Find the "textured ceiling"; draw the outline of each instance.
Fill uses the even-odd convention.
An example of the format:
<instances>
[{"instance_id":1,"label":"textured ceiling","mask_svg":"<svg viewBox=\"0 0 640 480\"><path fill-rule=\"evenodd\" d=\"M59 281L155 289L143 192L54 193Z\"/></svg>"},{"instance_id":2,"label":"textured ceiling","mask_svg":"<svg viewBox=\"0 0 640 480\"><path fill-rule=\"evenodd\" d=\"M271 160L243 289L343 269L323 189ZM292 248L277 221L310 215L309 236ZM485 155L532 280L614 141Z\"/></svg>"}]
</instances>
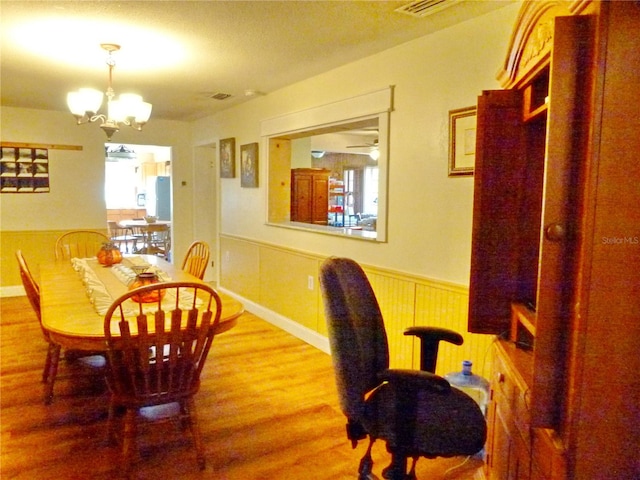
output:
<instances>
[{"instance_id":1,"label":"textured ceiling","mask_svg":"<svg viewBox=\"0 0 640 480\"><path fill-rule=\"evenodd\" d=\"M0 54L1 95L2 105L18 107L66 111L66 92L85 86L105 90L107 82L107 69L100 43L117 43L123 47L116 56L113 87L116 93L137 92L154 105L151 117L187 121L194 120L248 100L247 90L265 94L328 70L507 5L507 0L461 1L428 17L418 18L393 10L408 3L403 1L46 1L1 1L0 7L2 40ZM210 98L215 93L230 94L223 101Z\"/></svg>"}]
</instances>

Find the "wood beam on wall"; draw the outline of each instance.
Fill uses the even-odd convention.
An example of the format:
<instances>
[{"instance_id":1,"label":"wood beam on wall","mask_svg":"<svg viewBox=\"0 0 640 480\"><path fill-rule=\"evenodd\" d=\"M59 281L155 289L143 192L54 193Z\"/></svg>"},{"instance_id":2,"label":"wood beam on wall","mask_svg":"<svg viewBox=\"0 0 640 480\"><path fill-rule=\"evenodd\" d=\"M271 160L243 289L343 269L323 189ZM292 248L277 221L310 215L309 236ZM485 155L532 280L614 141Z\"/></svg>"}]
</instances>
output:
<instances>
[{"instance_id":1,"label":"wood beam on wall","mask_svg":"<svg viewBox=\"0 0 640 480\"><path fill-rule=\"evenodd\" d=\"M84 146L80 145L73 145L51 144L25 143L23 142L1 142L0 147L27 148L37 148L55 150L71 150L82 151Z\"/></svg>"}]
</instances>

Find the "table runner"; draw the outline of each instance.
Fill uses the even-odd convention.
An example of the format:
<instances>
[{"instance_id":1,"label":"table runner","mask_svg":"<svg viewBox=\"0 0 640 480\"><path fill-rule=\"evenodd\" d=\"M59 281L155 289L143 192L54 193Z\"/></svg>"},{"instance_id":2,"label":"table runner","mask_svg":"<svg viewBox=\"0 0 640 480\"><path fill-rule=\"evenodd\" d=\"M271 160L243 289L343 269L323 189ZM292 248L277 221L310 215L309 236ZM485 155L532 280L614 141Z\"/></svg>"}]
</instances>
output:
<instances>
[{"instance_id":1,"label":"table runner","mask_svg":"<svg viewBox=\"0 0 640 480\"><path fill-rule=\"evenodd\" d=\"M125 257L121 263L108 267L100 265L96 257L86 258L71 258L73 268L78 272L86 288L87 296L98 314L104 315L115 299L127 292L130 285L136 277L135 267L147 267L146 271L155 273L161 282L167 282L172 280L168 274L160 269L147 263L142 257ZM136 316L139 312L140 304L129 299L124 304L124 310L125 316ZM182 309L189 309L193 304L193 294L182 290L179 305ZM175 295L167 293L162 301L163 309L173 309L176 303ZM157 311L157 302L146 304L142 304L143 312L148 313Z\"/></svg>"}]
</instances>

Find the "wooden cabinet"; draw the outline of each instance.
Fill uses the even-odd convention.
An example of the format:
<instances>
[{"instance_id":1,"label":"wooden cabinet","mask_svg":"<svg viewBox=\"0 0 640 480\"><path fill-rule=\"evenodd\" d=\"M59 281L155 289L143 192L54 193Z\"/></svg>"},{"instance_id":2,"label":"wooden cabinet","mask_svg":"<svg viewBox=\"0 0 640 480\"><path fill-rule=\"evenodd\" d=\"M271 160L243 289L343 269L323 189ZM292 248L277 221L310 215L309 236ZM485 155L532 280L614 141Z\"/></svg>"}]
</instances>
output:
<instances>
[{"instance_id":1,"label":"wooden cabinet","mask_svg":"<svg viewBox=\"0 0 640 480\"><path fill-rule=\"evenodd\" d=\"M532 399L535 427L553 427L558 425L564 379L560 366L564 330L570 311L571 288L574 283L580 189L581 166L585 165L584 148L588 133L580 106L590 102L589 94L592 41L592 18L588 16L556 17L554 24L553 46L548 59L523 86L518 85L508 90L483 93L478 102L478 135L485 140L478 145L475 184L473 260L471 283L470 316L473 331L482 332L489 328L493 334L513 329L512 338L533 349L535 367L532 388L537 392ZM545 373L539 379L537 371Z\"/></svg>"},{"instance_id":2,"label":"wooden cabinet","mask_svg":"<svg viewBox=\"0 0 640 480\"><path fill-rule=\"evenodd\" d=\"M525 1L515 27L506 60L499 78L505 90L483 92L478 101L473 231L469 307L469 331L500 335L495 347L492 407L490 411L487 475L496 479L639 478L640 465L633 445L640 445L640 429L627 423L640 417L640 384L632 380L640 369L640 359L632 341L640 335L640 192L640 134L640 36L640 8L637 2L556 1Z\"/></svg>"},{"instance_id":3,"label":"wooden cabinet","mask_svg":"<svg viewBox=\"0 0 640 480\"><path fill-rule=\"evenodd\" d=\"M512 479L525 480L558 480L564 478L565 464L565 453L553 429L531 429L530 390L531 379L526 377L532 372L532 358L527 351L519 348L511 341L497 341L493 352L490 399L488 412L487 469L487 477L492 480Z\"/></svg>"},{"instance_id":4,"label":"wooden cabinet","mask_svg":"<svg viewBox=\"0 0 640 480\"><path fill-rule=\"evenodd\" d=\"M329 170L308 168L291 169L291 221L309 223L323 225L327 225L328 221L329 189Z\"/></svg>"}]
</instances>

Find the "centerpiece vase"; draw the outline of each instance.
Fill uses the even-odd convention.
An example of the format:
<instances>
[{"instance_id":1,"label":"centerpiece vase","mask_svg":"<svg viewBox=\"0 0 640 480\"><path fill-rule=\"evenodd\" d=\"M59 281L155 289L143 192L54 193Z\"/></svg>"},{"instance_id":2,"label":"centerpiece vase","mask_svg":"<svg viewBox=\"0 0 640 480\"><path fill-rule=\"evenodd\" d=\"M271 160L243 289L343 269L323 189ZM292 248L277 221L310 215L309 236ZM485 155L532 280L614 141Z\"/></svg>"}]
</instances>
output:
<instances>
[{"instance_id":1,"label":"centerpiece vase","mask_svg":"<svg viewBox=\"0 0 640 480\"><path fill-rule=\"evenodd\" d=\"M137 288L161 282L158 277L154 272L145 272L143 273L139 273L129 286L129 290L133 290ZM164 297L164 290L153 290L151 291L137 293L131 296L132 300L139 303L150 303L157 302Z\"/></svg>"}]
</instances>

